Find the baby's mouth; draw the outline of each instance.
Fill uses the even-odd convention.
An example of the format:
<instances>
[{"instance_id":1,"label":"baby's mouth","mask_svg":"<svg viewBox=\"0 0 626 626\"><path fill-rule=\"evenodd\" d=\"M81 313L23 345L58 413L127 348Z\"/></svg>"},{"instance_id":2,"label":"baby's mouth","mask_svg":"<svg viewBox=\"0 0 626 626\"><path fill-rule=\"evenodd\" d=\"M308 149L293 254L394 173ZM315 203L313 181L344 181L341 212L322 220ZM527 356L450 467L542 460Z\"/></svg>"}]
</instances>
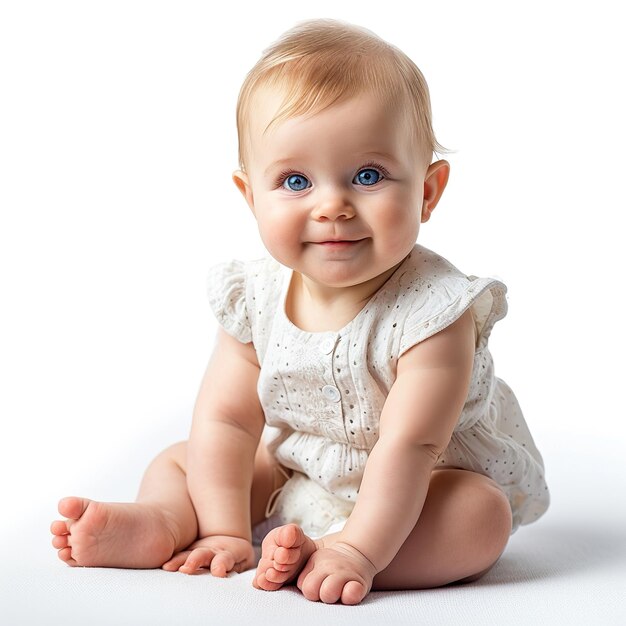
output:
<instances>
[{"instance_id":1,"label":"baby's mouth","mask_svg":"<svg viewBox=\"0 0 626 626\"><path fill-rule=\"evenodd\" d=\"M329 240L317 242L312 242L321 245L330 246L345 245L353 245L361 242L364 239L357 239L353 240L345 239L340 239L338 240Z\"/></svg>"}]
</instances>

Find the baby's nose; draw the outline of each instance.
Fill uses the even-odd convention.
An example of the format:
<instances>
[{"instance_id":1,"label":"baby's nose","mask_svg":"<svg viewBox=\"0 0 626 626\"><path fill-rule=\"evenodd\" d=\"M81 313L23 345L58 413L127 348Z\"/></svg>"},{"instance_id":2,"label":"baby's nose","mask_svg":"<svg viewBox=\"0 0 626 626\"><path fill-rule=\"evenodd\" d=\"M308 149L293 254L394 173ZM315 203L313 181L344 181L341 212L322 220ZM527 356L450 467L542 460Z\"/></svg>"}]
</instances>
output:
<instances>
[{"instance_id":1,"label":"baby's nose","mask_svg":"<svg viewBox=\"0 0 626 626\"><path fill-rule=\"evenodd\" d=\"M322 192L312 214L313 219L320 220L326 220L349 219L355 215L355 209L351 201L346 194L342 190L334 188Z\"/></svg>"}]
</instances>

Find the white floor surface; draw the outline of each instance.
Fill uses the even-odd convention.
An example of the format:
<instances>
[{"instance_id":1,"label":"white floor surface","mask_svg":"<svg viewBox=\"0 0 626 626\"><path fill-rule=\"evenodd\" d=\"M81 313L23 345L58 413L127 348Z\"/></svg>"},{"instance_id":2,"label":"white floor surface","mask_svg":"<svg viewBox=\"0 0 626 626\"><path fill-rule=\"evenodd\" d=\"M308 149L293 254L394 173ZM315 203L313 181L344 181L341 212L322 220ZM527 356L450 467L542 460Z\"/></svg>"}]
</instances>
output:
<instances>
[{"instance_id":1,"label":"white floor surface","mask_svg":"<svg viewBox=\"0 0 626 626\"><path fill-rule=\"evenodd\" d=\"M71 568L58 561L49 541L48 527L56 511L43 512L35 525L22 521L2 540L3 566L0 576L0 623L7 626L27 624L116 624L184 625L235 624L317 626L325 623L470 625L511 624L625 625L626 621L626 480L614 440L615 454L605 454L606 461L592 473L584 463L566 462L568 454L559 459L549 457L549 476L553 499L549 512L535 524L523 527L513 535L499 563L481 580L473 584L420 591L373 592L357 607L308 602L295 587L269 593L251 587L252 571L219 580L208 575L193 576L159 571ZM574 443L563 441L565 451Z\"/></svg>"}]
</instances>

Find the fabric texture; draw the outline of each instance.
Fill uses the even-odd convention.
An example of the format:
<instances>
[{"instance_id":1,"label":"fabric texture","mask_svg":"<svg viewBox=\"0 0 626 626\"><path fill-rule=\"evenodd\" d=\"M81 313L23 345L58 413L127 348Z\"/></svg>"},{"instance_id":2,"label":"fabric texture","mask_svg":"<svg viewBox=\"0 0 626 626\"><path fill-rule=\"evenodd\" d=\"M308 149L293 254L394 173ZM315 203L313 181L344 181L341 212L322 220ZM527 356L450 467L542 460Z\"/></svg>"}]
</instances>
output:
<instances>
[{"instance_id":1,"label":"fabric texture","mask_svg":"<svg viewBox=\"0 0 626 626\"><path fill-rule=\"evenodd\" d=\"M301 524L306 532L315 538L342 528L354 505L369 454L378 439L379 418L387 396L396 377L398 359L408 349L450 325L470 307L476 323L477 339L472 376L468 396L448 447L437 463L439 467L461 468L485 474L497 482L508 497L513 513L513 530L542 516L549 504L549 492L544 477L543 460L534 443L514 393L504 381L496 376L487 341L495 323L507 314L506 287L500 280L466 275L441 256L417 243L394 273L350 322L338 331L307 332L294 325L285 314L285 302L293 271L269 257L247 262L234 260L211 267L208 280L209 301L218 321L229 334L243 342L253 342L261 368L258 389L268 427L266 435L269 450L283 466L294 472L276 498L268 514L274 526L291 521Z\"/></svg>"}]
</instances>

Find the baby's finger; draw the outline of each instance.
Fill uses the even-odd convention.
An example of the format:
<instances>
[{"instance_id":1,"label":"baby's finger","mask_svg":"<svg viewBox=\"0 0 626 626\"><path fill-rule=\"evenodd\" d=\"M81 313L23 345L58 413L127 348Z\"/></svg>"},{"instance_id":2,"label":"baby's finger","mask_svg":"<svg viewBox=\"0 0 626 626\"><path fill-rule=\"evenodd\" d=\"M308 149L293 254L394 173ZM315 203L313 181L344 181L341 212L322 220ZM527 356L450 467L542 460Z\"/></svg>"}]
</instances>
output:
<instances>
[{"instance_id":1,"label":"baby's finger","mask_svg":"<svg viewBox=\"0 0 626 626\"><path fill-rule=\"evenodd\" d=\"M190 553L189 551L184 551L175 555L161 566L163 570L170 571L177 571L185 562Z\"/></svg>"},{"instance_id":2,"label":"baby's finger","mask_svg":"<svg viewBox=\"0 0 626 626\"><path fill-rule=\"evenodd\" d=\"M304 577L299 577L297 585L306 599L316 602L321 600L326 603L328 599L320 597L320 590L324 581L327 577L327 574L318 572L317 570L313 569Z\"/></svg>"},{"instance_id":3,"label":"baby's finger","mask_svg":"<svg viewBox=\"0 0 626 626\"><path fill-rule=\"evenodd\" d=\"M186 573L199 573L201 569L209 567L215 556L215 552L209 548L195 548L188 556L185 563L181 566L180 570Z\"/></svg>"},{"instance_id":4,"label":"baby's finger","mask_svg":"<svg viewBox=\"0 0 626 626\"><path fill-rule=\"evenodd\" d=\"M334 604L342 597L342 593L346 582L342 577L335 575L330 575L323 579L319 587L318 594L320 600L327 604Z\"/></svg>"},{"instance_id":5,"label":"baby's finger","mask_svg":"<svg viewBox=\"0 0 626 626\"><path fill-rule=\"evenodd\" d=\"M305 566L301 571L296 582L296 587L302 591L302 586L305 580L311 571L313 571L314 567L312 560L313 559L309 559Z\"/></svg>"},{"instance_id":6,"label":"baby's finger","mask_svg":"<svg viewBox=\"0 0 626 626\"><path fill-rule=\"evenodd\" d=\"M341 597L342 604L350 605L357 604L362 601L367 594L367 588L359 581L352 580L345 583Z\"/></svg>"},{"instance_id":7,"label":"baby's finger","mask_svg":"<svg viewBox=\"0 0 626 626\"><path fill-rule=\"evenodd\" d=\"M225 577L228 572L232 570L235 564L235 559L232 553L224 551L216 554L211 563L211 575L219 577Z\"/></svg>"}]
</instances>

